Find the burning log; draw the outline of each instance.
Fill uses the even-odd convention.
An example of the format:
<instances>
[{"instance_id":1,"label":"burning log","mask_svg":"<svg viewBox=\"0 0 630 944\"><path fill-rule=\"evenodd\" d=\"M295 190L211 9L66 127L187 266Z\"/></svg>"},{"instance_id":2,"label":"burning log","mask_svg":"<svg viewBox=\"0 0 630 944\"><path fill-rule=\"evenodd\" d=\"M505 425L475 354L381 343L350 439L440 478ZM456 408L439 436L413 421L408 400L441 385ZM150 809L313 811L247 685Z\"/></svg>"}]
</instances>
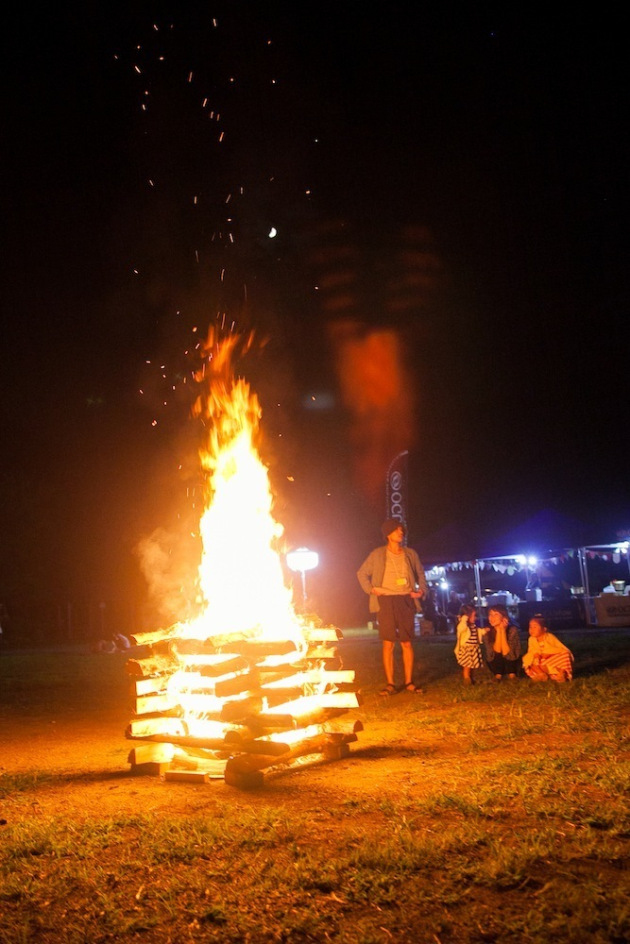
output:
<instances>
[{"instance_id":1,"label":"burning log","mask_svg":"<svg viewBox=\"0 0 630 944\"><path fill-rule=\"evenodd\" d=\"M337 760L349 755L349 742L358 740L356 734L338 735L325 732L301 740L279 757L270 754L266 755L261 752L258 756L251 753L238 755L230 758L225 767L224 779L227 784L243 789L258 789L264 784L263 770L276 767L280 764L284 767L297 759L311 755L315 756L319 755L326 760Z\"/></svg>"},{"instance_id":2,"label":"burning log","mask_svg":"<svg viewBox=\"0 0 630 944\"><path fill-rule=\"evenodd\" d=\"M136 678L146 678L169 677L179 666L177 661L173 656L155 655L154 656L149 646L146 650L146 655L128 660L127 665L127 674Z\"/></svg>"},{"instance_id":3,"label":"burning log","mask_svg":"<svg viewBox=\"0 0 630 944\"><path fill-rule=\"evenodd\" d=\"M182 671L189 673L196 673L205 678L219 679L245 672L250 668L251 663L240 655L230 654L211 654L190 653L181 655L180 662Z\"/></svg>"},{"instance_id":4,"label":"burning log","mask_svg":"<svg viewBox=\"0 0 630 944\"><path fill-rule=\"evenodd\" d=\"M155 735L159 734L168 735L184 735L188 734L186 722L183 719L170 716L162 716L150 718L135 719L130 722L126 730L126 737L132 739L150 739Z\"/></svg>"},{"instance_id":5,"label":"burning log","mask_svg":"<svg viewBox=\"0 0 630 944\"><path fill-rule=\"evenodd\" d=\"M308 643L315 642L337 641L344 637L341 630L336 627L315 627L312 626L304 628L303 633L304 638Z\"/></svg>"},{"instance_id":6,"label":"burning log","mask_svg":"<svg viewBox=\"0 0 630 944\"><path fill-rule=\"evenodd\" d=\"M220 698L227 698L231 696L254 691L259 689L260 683L258 673L254 672L249 672L241 675L227 676L216 681L214 687L215 695Z\"/></svg>"},{"instance_id":7,"label":"burning log","mask_svg":"<svg viewBox=\"0 0 630 944\"><path fill-rule=\"evenodd\" d=\"M256 695L238 700L229 701L223 704L219 720L229 723L241 724L243 719L253 713L258 714L263 706L263 701L261 696Z\"/></svg>"},{"instance_id":8,"label":"burning log","mask_svg":"<svg viewBox=\"0 0 630 944\"><path fill-rule=\"evenodd\" d=\"M266 739L254 739L245 736L239 732L232 731L226 733L225 739L225 743L230 747L231 753L262 754L266 756L279 756L285 754L290 751L290 745L283 742L273 741Z\"/></svg>"},{"instance_id":9,"label":"burning log","mask_svg":"<svg viewBox=\"0 0 630 944\"><path fill-rule=\"evenodd\" d=\"M217 737L217 738L198 736L193 736L186 734L165 734L157 732L146 736L146 740L155 743L168 744L172 747L182 747L224 753L229 753L230 747L229 743L223 738Z\"/></svg>"},{"instance_id":10,"label":"burning log","mask_svg":"<svg viewBox=\"0 0 630 944\"><path fill-rule=\"evenodd\" d=\"M171 743L144 743L133 748L128 755L128 762L134 768L141 767L148 764L157 765L168 765L172 760L175 752L174 747Z\"/></svg>"},{"instance_id":11,"label":"burning log","mask_svg":"<svg viewBox=\"0 0 630 944\"><path fill-rule=\"evenodd\" d=\"M136 696L139 697L161 693L167 689L169 678L168 674L159 676L154 676L135 678L133 684Z\"/></svg>"}]
</instances>

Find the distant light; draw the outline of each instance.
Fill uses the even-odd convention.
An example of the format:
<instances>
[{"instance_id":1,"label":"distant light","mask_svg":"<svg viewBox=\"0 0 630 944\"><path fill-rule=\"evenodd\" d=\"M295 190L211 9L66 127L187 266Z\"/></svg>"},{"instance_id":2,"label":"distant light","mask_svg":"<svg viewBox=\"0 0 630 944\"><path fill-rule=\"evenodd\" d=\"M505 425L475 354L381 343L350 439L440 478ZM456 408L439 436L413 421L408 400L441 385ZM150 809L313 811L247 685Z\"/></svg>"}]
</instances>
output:
<instances>
[{"instance_id":1,"label":"distant light","mask_svg":"<svg viewBox=\"0 0 630 944\"><path fill-rule=\"evenodd\" d=\"M277 235L277 231L275 227L272 226L268 234L269 238L273 238Z\"/></svg>"},{"instance_id":2,"label":"distant light","mask_svg":"<svg viewBox=\"0 0 630 944\"><path fill-rule=\"evenodd\" d=\"M445 590L448 589L449 585L447 581L443 579L442 581L441 579L440 585L441 589Z\"/></svg>"},{"instance_id":3,"label":"distant light","mask_svg":"<svg viewBox=\"0 0 630 944\"><path fill-rule=\"evenodd\" d=\"M536 567L538 563L538 559L534 556L530 556L527 562L530 567Z\"/></svg>"}]
</instances>

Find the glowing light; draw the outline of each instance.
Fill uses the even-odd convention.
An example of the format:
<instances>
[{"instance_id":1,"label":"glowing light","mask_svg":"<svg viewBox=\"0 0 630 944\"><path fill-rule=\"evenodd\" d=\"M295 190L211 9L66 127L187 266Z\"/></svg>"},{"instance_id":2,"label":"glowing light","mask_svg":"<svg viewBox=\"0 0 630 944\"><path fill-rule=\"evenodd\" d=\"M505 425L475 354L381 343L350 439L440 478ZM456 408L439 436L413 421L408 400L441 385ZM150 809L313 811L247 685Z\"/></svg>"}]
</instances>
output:
<instances>
[{"instance_id":1,"label":"glowing light","mask_svg":"<svg viewBox=\"0 0 630 944\"><path fill-rule=\"evenodd\" d=\"M306 604L307 599L306 584L306 572L315 569L318 565L319 561L319 557L317 553L305 547L301 547L287 554L286 559L288 567L294 572L301 574L303 603Z\"/></svg>"},{"instance_id":2,"label":"glowing light","mask_svg":"<svg viewBox=\"0 0 630 944\"><path fill-rule=\"evenodd\" d=\"M293 572L302 572L309 571L316 568L319 562L319 557L317 552L312 551L305 547L302 547L290 552L286 556L287 564Z\"/></svg>"}]
</instances>

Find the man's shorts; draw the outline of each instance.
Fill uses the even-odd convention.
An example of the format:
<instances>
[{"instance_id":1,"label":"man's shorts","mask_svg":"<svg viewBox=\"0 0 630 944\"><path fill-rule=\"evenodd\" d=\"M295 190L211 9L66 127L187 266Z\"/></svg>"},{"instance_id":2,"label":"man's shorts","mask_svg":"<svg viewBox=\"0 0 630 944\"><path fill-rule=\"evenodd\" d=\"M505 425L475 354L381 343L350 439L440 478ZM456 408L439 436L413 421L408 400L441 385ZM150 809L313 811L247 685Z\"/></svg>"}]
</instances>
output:
<instances>
[{"instance_id":1,"label":"man's shorts","mask_svg":"<svg viewBox=\"0 0 630 944\"><path fill-rule=\"evenodd\" d=\"M416 609L414 600L409 594L402 595L379 595L378 629L381 640L396 642L409 642L414 638Z\"/></svg>"}]
</instances>

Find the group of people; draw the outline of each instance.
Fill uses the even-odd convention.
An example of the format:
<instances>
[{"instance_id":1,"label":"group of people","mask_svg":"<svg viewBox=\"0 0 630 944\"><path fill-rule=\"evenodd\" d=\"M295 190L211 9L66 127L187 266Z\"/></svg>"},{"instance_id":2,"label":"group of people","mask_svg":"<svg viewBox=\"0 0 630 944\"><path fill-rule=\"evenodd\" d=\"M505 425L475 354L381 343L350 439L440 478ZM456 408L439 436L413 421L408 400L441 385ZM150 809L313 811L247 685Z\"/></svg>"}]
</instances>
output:
<instances>
[{"instance_id":1,"label":"group of people","mask_svg":"<svg viewBox=\"0 0 630 944\"><path fill-rule=\"evenodd\" d=\"M546 681L565 682L572 679L573 654L549 629L543 616L538 614L530 618L528 646L526 652L522 654L519 630L510 620L507 608L498 604L491 607L488 612L488 627L477 627L477 612L474 606L465 603L461 609L454 652L458 663L462 668L464 682L471 685L474 681L473 671L486 664L496 680L514 680L518 678L521 667L526 675L534 681Z\"/></svg>"},{"instance_id":2,"label":"group of people","mask_svg":"<svg viewBox=\"0 0 630 944\"><path fill-rule=\"evenodd\" d=\"M375 549L369 554L357 572L358 583L368 595L370 613L376 615L382 650L385 684L380 694L388 697L399 691L394 682L395 648L397 641L401 647L404 678L403 690L413 693L421 692L413 680L414 658L413 646L416 613L424 609L423 599L428 599L428 589L424 569L416 552L404 544L406 529L399 519L386 519L381 530L386 544ZM548 628L543 617L537 614L530 620L528 649L523 655L518 627L511 622L507 608L498 604L488 608L488 627L477 626L477 608L464 603L457 614L455 657L462 669L464 683L474 683L474 672L486 664L496 681L517 679L522 669L529 678L535 681L551 680L564 683L572 678L573 657L570 651Z\"/></svg>"}]
</instances>

